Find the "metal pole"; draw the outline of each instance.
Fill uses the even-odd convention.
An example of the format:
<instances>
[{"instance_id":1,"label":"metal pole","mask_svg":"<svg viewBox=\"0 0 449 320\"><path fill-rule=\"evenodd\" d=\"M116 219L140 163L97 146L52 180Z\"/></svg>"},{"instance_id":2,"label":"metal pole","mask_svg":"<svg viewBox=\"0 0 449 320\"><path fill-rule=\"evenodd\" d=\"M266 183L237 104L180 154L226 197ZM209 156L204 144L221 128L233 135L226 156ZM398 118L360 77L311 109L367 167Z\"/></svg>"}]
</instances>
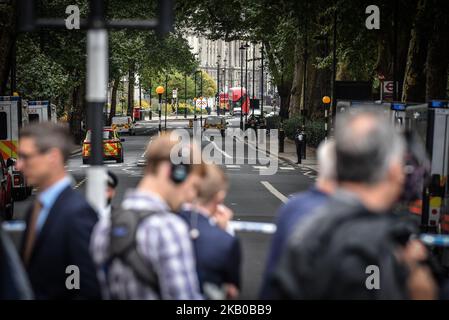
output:
<instances>
[{"instance_id":1,"label":"metal pole","mask_svg":"<svg viewBox=\"0 0 449 320\"><path fill-rule=\"evenodd\" d=\"M104 11L103 1L90 1L89 29L87 33L87 78L86 97L88 112L89 126L91 130L91 148L90 166L87 171L87 198L93 208L100 212L106 207L106 196L104 191L106 190L106 170L103 164L103 118L102 114L104 105L107 100L108 64L108 34L105 28Z\"/></svg>"},{"instance_id":2,"label":"metal pole","mask_svg":"<svg viewBox=\"0 0 449 320\"><path fill-rule=\"evenodd\" d=\"M162 122L161 115L162 99L162 94L158 94L159 98L159 106L158 110L159 116L159 124L158 128L159 134L160 136L162 129Z\"/></svg>"},{"instance_id":3,"label":"metal pole","mask_svg":"<svg viewBox=\"0 0 449 320\"><path fill-rule=\"evenodd\" d=\"M220 113L220 108L219 104L220 100L220 83L219 79L220 71L220 62L221 61L217 60L217 100L216 98L217 104L217 115L221 114ZM218 57L219 60L220 56L220 54Z\"/></svg>"},{"instance_id":4,"label":"metal pole","mask_svg":"<svg viewBox=\"0 0 449 320\"><path fill-rule=\"evenodd\" d=\"M149 110L150 108L149 116L149 120L152 120L152 94L151 96L152 92L152 84L150 79L150 84L149 99Z\"/></svg>"},{"instance_id":5,"label":"metal pole","mask_svg":"<svg viewBox=\"0 0 449 320\"><path fill-rule=\"evenodd\" d=\"M200 70L200 95L201 99L200 110L200 127L202 127L202 115L203 111L202 107L203 95L203 79L202 70Z\"/></svg>"},{"instance_id":6,"label":"metal pole","mask_svg":"<svg viewBox=\"0 0 449 320\"><path fill-rule=\"evenodd\" d=\"M393 33L394 31L393 48L393 101L398 101L398 91L397 80L398 82L397 75L397 59L398 37L398 0L395 0L394 5L394 12L393 17L394 21L393 22L394 24L393 29L394 27Z\"/></svg>"},{"instance_id":7,"label":"metal pole","mask_svg":"<svg viewBox=\"0 0 449 320\"><path fill-rule=\"evenodd\" d=\"M194 78L194 121L198 120L197 119L196 110L196 104L197 88L197 71L195 71Z\"/></svg>"},{"instance_id":8,"label":"metal pole","mask_svg":"<svg viewBox=\"0 0 449 320\"><path fill-rule=\"evenodd\" d=\"M260 108L261 112L261 116L263 119L263 114L264 96L264 53L263 42L261 45L261 103Z\"/></svg>"},{"instance_id":9,"label":"metal pole","mask_svg":"<svg viewBox=\"0 0 449 320\"><path fill-rule=\"evenodd\" d=\"M185 102L184 115L184 118L187 118L187 74L185 74L185 100L184 98Z\"/></svg>"},{"instance_id":10,"label":"metal pole","mask_svg":"<svg viewBox=\"0 0 449 320\"><path fill-rule=\"evenodd\" d=\"M252 98L255 99L255 63L256 59L255 56L256 48L254 43L253 45L253 69L252 86ZM252 111L254 115L254 103L253 105L253 109Z\"/></svg>"},{"instance_id":11,"label":"metal pole","mask_svg":"<svg viewBox=\"0 0 449 320\"><path fill-rule=\"evenodd\" d=\"M303 89L302 102L303 106L302 111L302 118L303 126L305 129L306 105L306 98L307 92L306 94L307 86L307 74L308 54L308 39L307 32L308 26L307 19L306 17L305 24L305 31L306 29L305 36L304 57L304 62L303 83Z\"/></svg>"},{"instance_id":12,"label":"metal pole","mask_svg":"<svg viewBox=\"0 0 449 320\"><path fill-rule=\"evenodd\" d=\"M248 48L249 46L246 42L245 47L245 92L246 90L245 98L245 102L247 101L248 93L248 84L247 86L248 78L247 76L248 72ZM248 111L248 109L246 113L245 111L245 121L247 124Z\"/></svg>"},{"instance_id":13,"label":"metal pole","mask_svg":"<svg viewBox=\"0 0 449 320\"><path fill-rule=\"evenodd\" d=\"M241 74L241 80L240 84L241 92L241 97L240 95L241 102L240 121L240 128L242 131L244 127L243 126L243 46L242 46L238 49L240 49L240 56Z\"/></svg>"},{"instance_id":14,"label":"metal pole","mask_svg":"<svg viewBox=\"0 0 449 320\"><path fill-rule=\"evenodd\" d=\"M337 43L337 7L334 12L333 34L333 56L332 69L333 67L332 76L332 100L331 98L332 107L331 114L333 119L335 117L336 109L336 81L337 63L336 58L337 60L337 47L336 49Z\"/></svg>"},{"instance_id":15,"label":"metal pole","mask_svg":"<svg viewBox=\"0 0 449 320\"><path fill-rule=\"evenodd\" d=\"M226 98L226 90L227 92L226 87L226 59L224 62L224 73L223 90L223 96L225 101L224 108L224 113L226 113L226 107L227 103Z\"/></svg>"},{"instance_id":16,"label":"metal pole","mask_svg":"<svg viewBox=\"0 0 449 320\"><path fill-rule=\"evenodd\" d=\"M167 106L168 100L168 96L167 98L168 92L168 76L166 73L165 84L165 120L164 129L166 132L167 128L167 110L168 104Z\"/></svg>"}]
</instances>

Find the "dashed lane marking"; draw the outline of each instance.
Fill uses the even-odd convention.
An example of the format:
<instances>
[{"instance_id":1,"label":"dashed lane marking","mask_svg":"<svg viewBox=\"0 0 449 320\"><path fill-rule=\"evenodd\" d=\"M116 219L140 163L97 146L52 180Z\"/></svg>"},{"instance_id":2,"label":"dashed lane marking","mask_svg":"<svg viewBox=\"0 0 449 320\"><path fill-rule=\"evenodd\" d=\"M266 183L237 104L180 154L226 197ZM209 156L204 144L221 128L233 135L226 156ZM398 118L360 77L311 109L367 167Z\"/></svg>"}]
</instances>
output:
<instances>
[{"instance_id":1,"label":"dashed lane marking","mask_svg":"<svg viewBox=\"0 0 449 320\"><path fill-rule=\"evenodd\" d=\"M295 170L295 168L291 167L280 167L281 170Z\"/></svg>"},{"instance_id":2,"label":"dashed lane marking","mask_svg":"<svg viewBox=\"0 0 449 320\"><path fill-rule=\"evenodd\" d=\"M74 186L74 189L78 189L83 183L86 183L84 182L88 179L86 178L83 179L78 183Z\"/></svg>"}]
</instances>

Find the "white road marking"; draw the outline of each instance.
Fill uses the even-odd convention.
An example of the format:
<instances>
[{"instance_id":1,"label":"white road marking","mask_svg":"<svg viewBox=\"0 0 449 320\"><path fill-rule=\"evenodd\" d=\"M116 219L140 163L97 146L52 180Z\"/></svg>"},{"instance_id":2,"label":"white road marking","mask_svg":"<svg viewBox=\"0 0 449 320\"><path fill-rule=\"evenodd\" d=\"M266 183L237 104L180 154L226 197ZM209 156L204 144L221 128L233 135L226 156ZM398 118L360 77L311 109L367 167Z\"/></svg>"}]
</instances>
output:
<instances>
[{"instance_id":1,"label":"white road marking","mask_svg":"<svg viewBox=\"0 0 449 320\"><path fill-rule=\"evenodd\" d=\"M239 168L242 166L238 165L226 165L227 168Z\"/></svg>"},{"instance_id":2,"label":"white road marking","mask_svg":"<svg viewBox=\"0 0 449 320\"><path fill-rule=\"evenodd\" d=\"M261 184L270 192L282 202L285 203L288 201L288 197L287 197L280 192L267 181L261 181Z\"/></svg>"},{"instance_id":3,"label":"white road marking","mask_svg":"<svg viewBox=\"0 0 449 320\"><path fill-rule=\"evenodd\" d=\"M124 165L122 164L108 164L107 167L121 167Z\"/></svg>"},{"instance_id":4,"label":"white road marking","mask_svg":"<svg viewBox=\"0 0 449 320\"><path fill-rule=\"evenodd\" d=\"M84 184L87 179L88 178L84 178L84 179L79 182L79 183L74 186L74 189L77 189L83 184L83 182Z\"/></svg>"},{"instance_id":5,"label":"white road marking","mask_svg":"<svg viewBox=\"0 0 449 320\"><path fill-rule=\"evenodd\" d=\"M232 156L231 156L220 148L218 146L215 142L216 141L212 141L208 138L210 137L204 136L204 138L208 141L222 154L226 157L228 158L232 158Z\"/></svg>"},{"instance_id":6,"label":"white road marking","mask_svg":"<svg viewBox=\"0 0 449 320\"><path fill-rule=\"evenodd\" d=\"M280 167L280 169L285 170L296 170L292 167Z\"/></svg>"}]
</instances>

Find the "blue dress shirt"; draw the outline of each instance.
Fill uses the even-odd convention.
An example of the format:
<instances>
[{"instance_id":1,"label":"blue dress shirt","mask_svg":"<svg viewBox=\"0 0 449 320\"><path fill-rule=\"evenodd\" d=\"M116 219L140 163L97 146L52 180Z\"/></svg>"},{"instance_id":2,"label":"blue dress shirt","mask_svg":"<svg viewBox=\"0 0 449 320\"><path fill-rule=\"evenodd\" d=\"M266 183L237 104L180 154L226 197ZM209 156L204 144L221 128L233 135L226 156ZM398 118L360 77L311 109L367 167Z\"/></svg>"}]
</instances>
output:
<instances>
[{"instance_id":1,"label":"blue dress shirt","mask_svg":"<svg viewBox=\"0 0 449 320\"><path fill-rule=\"evenodd\" d=\"M67 176L62 179L53 185L42 192L38 195L38 199L42 207L42 208L39 214L38 219L36 223L36 230L38 234L43 226L54 203L64 189L65 189L71 185L71 179Z\"/></svg>"}]
</instances>

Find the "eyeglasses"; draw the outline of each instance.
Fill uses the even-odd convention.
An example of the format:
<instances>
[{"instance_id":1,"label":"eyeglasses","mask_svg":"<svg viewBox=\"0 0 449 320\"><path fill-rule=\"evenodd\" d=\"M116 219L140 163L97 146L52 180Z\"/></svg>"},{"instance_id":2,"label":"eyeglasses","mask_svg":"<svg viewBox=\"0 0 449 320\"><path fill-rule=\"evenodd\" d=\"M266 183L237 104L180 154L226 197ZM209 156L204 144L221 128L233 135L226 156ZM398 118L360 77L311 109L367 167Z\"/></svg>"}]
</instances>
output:
<instances>
[{"instance_id":1,"label":"eyeglasses","mask_svg":"<svg viewBox=\"0 0 449 320\"><path fill-rule=\"evenodd\" d=\"M20 152L16 155L18 155L18 160L20 161L27 162L31 160L31 159L41 155L45 153L46 152L36 152L27 154L27 153Z\"/></svg>"}]
</instances>

